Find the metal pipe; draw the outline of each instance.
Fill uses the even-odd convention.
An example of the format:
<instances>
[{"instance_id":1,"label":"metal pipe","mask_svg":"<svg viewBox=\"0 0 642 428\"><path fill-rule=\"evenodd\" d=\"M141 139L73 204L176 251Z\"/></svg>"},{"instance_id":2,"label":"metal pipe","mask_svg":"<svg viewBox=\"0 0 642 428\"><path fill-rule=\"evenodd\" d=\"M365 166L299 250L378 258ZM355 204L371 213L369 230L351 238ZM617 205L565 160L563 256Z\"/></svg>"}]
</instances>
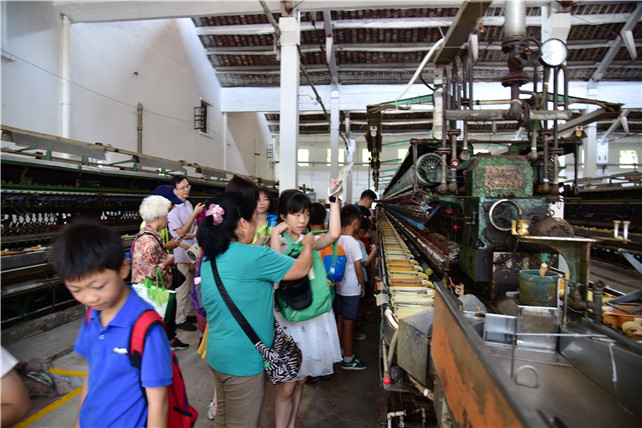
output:
<instances>
[{"instance_id":1,"label":"metal pipe","mask_svg":"<svg viewBox=\"0 0 642 428\"><path fill-rule=\"evenodd\" d=\"M548 143L549 143L547 133L542 133L543 139L543 183L542 190L544 194L548 193L550 189L548 171L548 158L549 154Z\"/></svg>"},{"instance_id":2,"label":"metal pipe","mask_svg":"<svg viewBox=\"0 0 642 428\"><path fill-rule=\"evenodd\" d=\"M528 160L533 161L537 160L537 129L536 131L537 123L535 122L531 122L531 150L529 154L527 156Z\"/></svg>"},{"instance_id":3,"label":"metal pipe","mask_svg":"<svg viewBox=\"0 0 642 428\"><path fill-rule=\"evenodd\" d=\"M418 77L421 73L427 63L433 55L441 46L445 41L445 37L435 43L431 49L427 53L415 72L411 79L403 91L394 101L397 101L402 98L402 97L412 86ZM265 3L261 0L263 5Z\"/></svg>"},{"instance_id":4,"label":"metal pipe","mask_svg":"<svg viewBox=\"0 0 642 428\"><path fill-rule=\"evenodd\" d=\"M559 86L558 81L559 71L559 67L554 68L554 93L553 110L558 110L558 104ZM558 126L557 119L554 119L553 128L553 147L558 150Z\"/></svg>"},{"instance_id":5,"label":"metal pipe","mask_svg":"<svg viewBox=\"0 0 642 428\"><path fill-rule=\"evenodd\" d=\"M593 286L593 321L599 324L602 322L602 304L605 285L600 279Z\"/></svg>"},{"instance_id":6,"label":"metal pipe","mask_svg":"<svg viewBox=\"0 0 642 428\"><path fill-rule=\"evenodd\" d=\"M501 120L518 120L521 114L521 101L514 99L515 103L511 105L512 110L491 109L485 110L446 110L444 116L448 120L492 121ZM530 120L568 120L572 118L572 110L560 110L556 111L544 110L530 110ZM519 110L515 107L512 105L518 106Z\"/></svg>"},{"instance_id":7,"label":"metal pipe","mask_svg":"<svg viewBox=\"0 0 642 428\"><path fill-rule=\"evenodd\" d=\"M390 368L395 353L396 343L398 339L398 336L399 330L396 330L393 334L390 345L388 348L387 363L388 368Z\"/></svg>"},{"instance_id":8,"label":"metal pipe","mask_svg":"<svg viewBox=\"0 0 642 428\"><path fill-rule=\"evenodd\" d=\"M142 139L143 135L142 136L143 126L143 106L140 102L137 105L137 149L138 153L143 153L142 143Z\"/></svg>"},{"instance_id":9,"label":"metal pipe","mask_svg":"<svg viewBox=\"0 0 642 428\"><path fill-rule=\"evenodd\" d=\"M71 120L71 77L70 72L71 68L70 55L71 22L66 15L62 15L62 26L60 42L61 56L60 62L61 66L60 74L61 76L61 132L60 136L64 138L70 138Z\"/></svg>"},{"instance_id":10,"label":"metal pipe","mask_svg":"<svg viewBox=\"0 0 642 428\"><path fill-rule=\"evenodd\" d=\"M387 413L387 423L388 428L392 428L392 418L397 417L399 418L399 422L398 427L401 428L405 427L404 418L407 412L403 411L397 411L395 412L391 412Z\"/></svg>"},{"instance_id":11,"label":"metal pipe","mask_svg":"<svg viewBox=\"0 0 642 428\"><path fill-rule=\"evenodd\" d=\"M388 308L384 311L384 315L387 319L390 324L393 328L393 329L398 330L399 326L394 317L392 310L389 308Z\"/></svg>"},{"instance_id":12,"label":"metal pipe","mask_svg":"<svg viewBox=\"0 0 642 428\"><path fill-rule=\"evenodd\" d=\"M542 98L542 102L540 106L543 110L548 110L548 91L550 76L550 70L547 66L544 69L543 83ZM548 124L545 124L544 128L548 128Z\"/></svg>"},{"instance_id":13,"label":"metal pipe","mask_svg":"<svg viewBox=\"0 0 642 428\"><path fill-rule=\"evenodd\" d=\"M621 222L622 221L617 220L613 220L613 228L614 226L613 233L613 237L617 239L618 237L619 239L619 226Z\"/></svg>"},{"instance_id":14,"label":"metal pipe","mask_svg":"<svg viewBox=\"0 0 642 428\"><path fill-rule=\"evenodd\" d=\"M568 73L567 68L565 64L563 64L560 66L563 71L564 75L564 110L568 109L569 99L568 100L569 95L568 78Z\"/></svg>"},{"instance_id":15,"label":"metal pipe","mask_svg":"<svg viewBox=\"0 0 642 428\"><path fill-rule=\"evenodd\" d=\"M570 290L569 284L570 274L566 273L564 275L564 292L563 313L563 319L562 321L565 325L567 322L568 299L568 295Z\"/></svg>"},{"instance_id":16,"label":"metal pipe","mask_svg":"<svg viewBox=\"0 0 642 428\"><path fill-rule=\"evenodd\" d=\"M457 160L456 162L457 154L457 137L455 132L451 136L452 153L451 154L451 176L450 181L448 185L448 192L455 193L457 189L456 178L456 170Z\"/></svg>"},{"instance_id":17,"label":"metal pipe","mask_svg":"<svg viewBox=\"0 0 642 428\"><path fill-rule=\"evenodd\" d=\"M463 161L470 159L470 156L468 144L468 124L465 120L463 126L463 148L461 153L460 154L460 159Z\"/></svg>"},{"instance_id":18,"label":"metal pipe","mask_svg":"<svg viewBox=\"0 0 642 428\"><path fill-rule=\"evenodd\" d=\"M383 382L386 383L387 378L389 383L390 381L390 376L389 367L387 363L387 349L385 341L385 339L382 334L381 341L381 351L382 353L381 357L383 364Z\"/></svg>"},{"instance_id":19,"label":"metal pipe","mask_svg":"<svg viewBox=\"0 0 642 428\"><path fill-rule=\"evenodd\" d=\"M630 221L623 221L622 224L623 228L623 232L622 237L624 240L628 240L628 235L629 231Z\"/></svg>"},{"instance_id":20,"label":"metal pipe","mask_svg":"<svg viewBox=\"0 0 642 428\"><path fill-rule=\"evenodd\" d=\"M505 39L510 38L520 38L526 35L526 6L524 0L507 0L504 6L504 13L505 17L504 28L504 35Z\"/></svg>"}]
</instances>

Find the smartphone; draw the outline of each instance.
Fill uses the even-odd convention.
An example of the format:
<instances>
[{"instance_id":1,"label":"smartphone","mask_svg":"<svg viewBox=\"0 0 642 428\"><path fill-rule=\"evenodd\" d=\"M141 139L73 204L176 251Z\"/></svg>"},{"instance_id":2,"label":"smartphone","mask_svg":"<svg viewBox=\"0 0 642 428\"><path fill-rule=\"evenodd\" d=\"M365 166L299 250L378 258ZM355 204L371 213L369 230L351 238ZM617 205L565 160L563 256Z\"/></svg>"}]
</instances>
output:
<instances>
[{"instance_id":1,"label":"smartphone","mask_svg":"<svg viewBox=\"0 0 642 428\"><path fill-rule=\"evenodd\" d=\"M350 173L351 169L355 162L351 162L345 165L340 171L337 178L338 181L333 188L329 190L328 196L333 196L340 192L342 188L344 180L348 175Z\"/></svg>"}]
</instances>

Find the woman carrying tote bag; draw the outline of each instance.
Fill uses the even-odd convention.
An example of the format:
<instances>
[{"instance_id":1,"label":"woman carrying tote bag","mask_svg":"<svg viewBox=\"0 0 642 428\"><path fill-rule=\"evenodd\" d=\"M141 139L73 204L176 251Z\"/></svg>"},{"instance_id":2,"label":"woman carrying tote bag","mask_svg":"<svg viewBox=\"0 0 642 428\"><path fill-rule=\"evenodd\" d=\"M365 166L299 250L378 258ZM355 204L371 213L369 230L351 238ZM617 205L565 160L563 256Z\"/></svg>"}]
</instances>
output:
<instances>
[{"instance_id":1,"label":"woman carrying tote bag","mask_svg":"<svg viewBox=\"0 0 642 428\"><path fill-rule=\"evenodd\" d=\"M159 232L167 226L167 215L172 206L172 202L162 196L153 195L144 199L139 208L139 214L146 223L136 236L131 246L132 268L132 273L131 277L132 283L144 283L150 278L155 284L159 275L162 283L156 284L160 288L163 284L167 288L172 288L172 273L171 268L174 263L174 256L167 253L162 243L162 239ZM171 312L165 317L169 342L172 350L183 350L190 346L182 342L176 337L176 325L175 321L176 305L174 304L168 307ZM157 274L160 268L160 275Z\"/></svg>"},{"instance_id":2,"label":"woman carrying tote bag","mask_svg":"<svg viewBox=\"0 0 642 428\"><path fill-rule=\"evenodd\" d=\"M230 298L265 345L271 348L274 338L273 283L286 279L297 279L306 275L312 264L313 236L304 241L304 250L297 260L278 253L267 247L251 245L256 229L256 201L234 192L218 195L216 202L207 207L207 214L198 229L197 238L204 257L201 268L202 301L210 328L207 344L207 360L214 373L218 401L215 427L245 427L258 426L265 390L264 362L262 357L226 305L216 284L212 271L211 260L215 259L218 273Z\"/></svg>"}]
</instances>

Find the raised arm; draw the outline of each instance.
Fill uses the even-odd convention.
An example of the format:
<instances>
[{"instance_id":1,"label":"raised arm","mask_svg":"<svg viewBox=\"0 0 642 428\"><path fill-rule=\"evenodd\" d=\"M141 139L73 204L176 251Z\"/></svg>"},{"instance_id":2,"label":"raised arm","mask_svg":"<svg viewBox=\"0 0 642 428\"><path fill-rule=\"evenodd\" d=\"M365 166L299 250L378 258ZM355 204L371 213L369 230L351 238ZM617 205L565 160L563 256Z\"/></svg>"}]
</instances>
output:
<instances>
[{"instance_id":1,"label":"raised arm","mask_svg":"<svg viewBox=\"0 0 642 428\"><path fill-rule=\"evenodd\" d=\"M340 217L341 203L339 196L341 193L340 191L335 197L335 202L330 202L330 209L329 228L328 233L320 237L316 240L315 247L317 249L323 249L335 242L341 235L341 221ZM333 188L335 184L338 180L333 180L330 187Z\"/></svg>"},{"instance_id":2,"label":"raised arm","mask_svg":"<svg viewBox=\"0 0 642 428\"><path fill-rule=\"evenodd\" d=\"M288 230L289 228L285 222L282 222L275 226L272 231L270 236L270 240L269 244L271 249L280 253L281 252L280 243L280 235L284 232Z\"/></svg>"},{"instance_id":3,"label":"raised arm","mask_svg":"<svg viewBox=\"0 0 642 428\"><path fill-rule=\"evenodd\" d=\"M180 228L173 229L177 236L181 236L185 235L184 238L187 239L192 239L195 235L189 233L195 220L199 214L203 211L205 205L201 203L197 203L190 217Z\"/></svg>"}]
</instances>

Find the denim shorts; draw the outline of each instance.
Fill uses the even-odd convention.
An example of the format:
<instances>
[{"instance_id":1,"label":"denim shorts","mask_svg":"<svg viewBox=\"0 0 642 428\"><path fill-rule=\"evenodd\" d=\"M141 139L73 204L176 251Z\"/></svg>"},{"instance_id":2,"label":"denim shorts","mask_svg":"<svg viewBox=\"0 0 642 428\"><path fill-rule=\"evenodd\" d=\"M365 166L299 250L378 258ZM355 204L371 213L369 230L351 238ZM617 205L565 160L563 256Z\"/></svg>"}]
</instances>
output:
<instances>
[{"instance_id":1,"label":"denim shorts","mask_svg":"<svg viewBox=\"0 0 642 428\"><path fill-rule=\"evenodd\" d=\"M344 296L337 294L335 298L334 307L336 316L342 316L344 319L356 321L358 319L359 311L359 307L361 298L359 295L355 296Z\"/></svg>"}]
</instances>

